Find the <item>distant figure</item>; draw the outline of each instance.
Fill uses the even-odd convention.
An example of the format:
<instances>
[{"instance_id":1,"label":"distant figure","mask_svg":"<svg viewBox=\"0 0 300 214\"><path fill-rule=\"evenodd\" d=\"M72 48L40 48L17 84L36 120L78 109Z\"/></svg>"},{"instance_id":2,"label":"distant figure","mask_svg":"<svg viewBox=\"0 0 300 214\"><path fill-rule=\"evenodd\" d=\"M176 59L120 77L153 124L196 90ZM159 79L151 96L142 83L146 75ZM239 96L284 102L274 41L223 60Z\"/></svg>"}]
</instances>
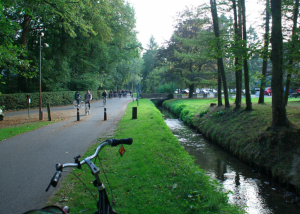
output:
<instances>
[{"instance_id":1,"label":"distant figure","mask_svg":"<svg viewBox=\"0 0 300 214\"><path fill-rule=\"evenodd\" d=\"M85 95L85 103L89 105L89 110L90 108L90 102L92 99L92 95L88 89L87 92Z\"/></svg>"},{"instance_id":2,"label":"distant figure","mask_svg":"<svg viewBox=\"0 0 300 214\"><path fill-rule=\"evenodd\" d=\"M107 93L105 89L102 94L102 97L106 99L107 95Z\"/></svg>"},{"instance_id":3,"label":"distant figure","mask_svg":"<svg viewBox=\"0 0 300 214\"><path fill-rule=\"evenodd\" d=\"M77 101L77 105L79 105L80 101L79 103L80 95L78 91L76 91L75 94L75 100Z\"/></svg>"},{"instance_id":4,"label":"distant figure","mask_svg":"<svg viewBox=\"0 0 300 214\"><path fill-rule=\"evenodd\" d=\"M113 91L111 90L110 89L109 98L112 98L113 96Z\"/></svg>"}]
</instances>

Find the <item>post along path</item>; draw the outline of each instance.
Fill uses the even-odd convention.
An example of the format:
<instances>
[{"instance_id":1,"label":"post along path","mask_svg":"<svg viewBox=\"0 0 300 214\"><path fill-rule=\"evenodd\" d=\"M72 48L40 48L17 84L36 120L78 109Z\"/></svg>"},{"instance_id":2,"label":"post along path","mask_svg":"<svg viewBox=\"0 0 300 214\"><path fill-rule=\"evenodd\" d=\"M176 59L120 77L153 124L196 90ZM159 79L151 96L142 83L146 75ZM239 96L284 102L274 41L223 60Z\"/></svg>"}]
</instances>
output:
<instances>
[{"instance_id":1,"label":"post along path","mask_svg":"<svg viewBox=\"0 0 300 214\"><path fill-rule=\"evenodd\" d=\"M74 108L74 119L67 121L58 122L2 141L0 141L0 168L1 172L0 177L0 213L11 214L22 213L31 209L35 209L42 208L55 189L51 188L47 193L45 190L55 172L55 164L60 163L73 162L76 155L83 155L87 148L97 141L101 134L109 131L119 120L123 115L129 102L132 102L132 98L114 98L107 100L106 108L108 120L104 122L104 109L102 101L91 103L91 114L84 117L81 121L77 121L76 112ZM131 137L129 133L128 137Z\"/></svg>"}]
</instances>

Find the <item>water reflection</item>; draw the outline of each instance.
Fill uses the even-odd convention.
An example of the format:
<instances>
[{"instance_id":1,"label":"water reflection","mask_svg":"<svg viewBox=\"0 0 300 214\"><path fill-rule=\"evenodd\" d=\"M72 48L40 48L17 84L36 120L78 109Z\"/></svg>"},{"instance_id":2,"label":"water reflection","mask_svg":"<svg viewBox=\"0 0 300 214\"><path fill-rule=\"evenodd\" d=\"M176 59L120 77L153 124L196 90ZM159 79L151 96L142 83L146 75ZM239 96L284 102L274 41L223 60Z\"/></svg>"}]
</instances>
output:
<instances>
[{"instance_id":1,"label":"water reflection","mask_svg":"<svg viewBox=\"0 0 300 214\"><path fill-rule=\"evenodd\" d=\"M245 208L244 209L247 213L254 214L270 214L268 213L281 214L283 213L288 214L300 213L299 206L292 204L287 204L283 196L283 192L280 186L274 182L269 186L270 179L256 172L254 174L250 167L217 146L208 142L199 134L193 130L192 130L170 112L164 109L160 109L165 117L165 122L173 133L188 152L196 158L195 163L205 170L208 175L218 180L222 183L225 189L232 192L234 194L229 194L229 202Z\"/></svg>"}]
</instances>

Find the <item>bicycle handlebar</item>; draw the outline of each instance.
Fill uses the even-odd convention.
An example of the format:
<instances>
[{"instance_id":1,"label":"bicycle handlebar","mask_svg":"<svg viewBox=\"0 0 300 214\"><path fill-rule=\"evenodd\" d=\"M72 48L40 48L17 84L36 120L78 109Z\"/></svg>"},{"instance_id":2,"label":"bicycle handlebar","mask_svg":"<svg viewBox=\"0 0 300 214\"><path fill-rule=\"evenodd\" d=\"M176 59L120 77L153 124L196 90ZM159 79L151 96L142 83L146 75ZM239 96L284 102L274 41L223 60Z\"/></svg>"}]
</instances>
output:
<instances>
[{"instance_id":1,"label":"bicycle handlebar","mask_svg":"<svg viewBox=\"0 0 300 214\"><path fill-rule=\"evenodd\" d=\"M132 145L133 139L131 138L125 138L123 139L109 139L99 145L96 149L95 153L81 161L82 162L74 163L56 164L56 172L52 178L46 190L46 192L49 190L50 186L56 187L61 176L61 172L63 171L63 168L70 167L75 167L79 168L82 166L80 165L86 164L86 159L91 160L95 158L97 156L104 146L110 145L113 147L122 144Z\"/></svg>"}]
</instances>

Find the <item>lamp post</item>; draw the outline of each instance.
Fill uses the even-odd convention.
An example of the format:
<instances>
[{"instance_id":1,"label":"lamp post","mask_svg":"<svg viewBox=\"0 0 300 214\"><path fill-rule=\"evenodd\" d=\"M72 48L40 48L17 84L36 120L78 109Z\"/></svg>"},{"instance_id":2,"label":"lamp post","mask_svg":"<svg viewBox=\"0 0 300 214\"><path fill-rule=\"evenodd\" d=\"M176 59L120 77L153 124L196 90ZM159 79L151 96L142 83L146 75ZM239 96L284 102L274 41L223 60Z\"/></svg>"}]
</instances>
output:
<instances>
[{"instance_id":1,"label":"lamp post","mask_svg":"<svg viewBox=\"0 0 300 214\"><path fill-rule=\"evenodd\" d=\"M132 75L132 71L129 71L131 75L132 85L132 96L134 102L133 93L133 84Z\"/></svg>"},{"instance_id":2,"label":"lamp post","mask_svg":"<svg viewBox=\"0 0 300 214\"><path fill-rule=\"evenodd\" d=\"M42 110L42 106L41 91L42 93L41 88L41 51L43 47L42 46L41 41L41 37L45 35L44 34L43 32L39 32L38 35L40 38L39 37L40 43L40 47L39 45L40 50L39 55L39 120L43 120ZM45 43L45 47L49 47L49 45Z\"/></svg>"}]
</instances>

